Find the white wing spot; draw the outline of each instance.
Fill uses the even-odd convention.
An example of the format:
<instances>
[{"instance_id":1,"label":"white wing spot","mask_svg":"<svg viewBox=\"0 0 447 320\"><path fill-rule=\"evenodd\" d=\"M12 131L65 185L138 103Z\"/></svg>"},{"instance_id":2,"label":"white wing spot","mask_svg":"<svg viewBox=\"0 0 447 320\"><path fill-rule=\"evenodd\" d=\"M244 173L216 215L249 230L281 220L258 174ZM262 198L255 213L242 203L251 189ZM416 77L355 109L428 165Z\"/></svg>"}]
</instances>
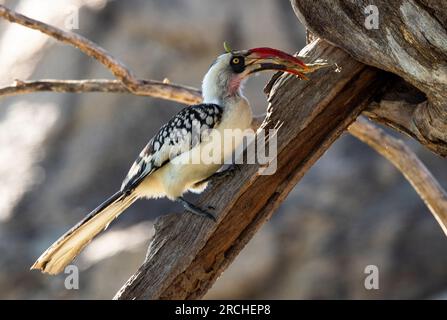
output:
<instances>
[{"instance_id":1,"label":"white wing spot","mask_svg":"<svg viewBox=\"0 0 447 320\"><path fill-rule=\"evenodd\" d=\"M207 125L211 126L213 123L213 118L210 116L209 115L206 119L206 121Z\"/></svg>"}]
</instances>

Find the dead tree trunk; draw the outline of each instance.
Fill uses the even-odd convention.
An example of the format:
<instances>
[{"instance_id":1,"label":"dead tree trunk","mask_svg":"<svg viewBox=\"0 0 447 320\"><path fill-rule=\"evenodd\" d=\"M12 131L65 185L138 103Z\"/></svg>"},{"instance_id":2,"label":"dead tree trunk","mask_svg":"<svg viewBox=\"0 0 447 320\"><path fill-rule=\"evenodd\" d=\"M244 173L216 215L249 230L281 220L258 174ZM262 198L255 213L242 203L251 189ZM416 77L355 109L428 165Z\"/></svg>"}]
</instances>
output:
<instances>
[{"instance_id":1,"label":"dead tree trunk","mask_svg":"<svg viewBox=\"0 0 447 320\"><path fill-rule=\"evenodd\" d=\"M447 1L415 0L395 1L377 0L373 1L365 0L352 1L334 0L311 1L307 0L291 0L293 7L300 20L313 33L347 52L358 61L396 74L413 86L400 81L372 104L366 115L409 135L417 140L434 152L444 157L447 157ZM372 21L367 19L376 19L376 25Z\"/></svg>"}]
</instances>

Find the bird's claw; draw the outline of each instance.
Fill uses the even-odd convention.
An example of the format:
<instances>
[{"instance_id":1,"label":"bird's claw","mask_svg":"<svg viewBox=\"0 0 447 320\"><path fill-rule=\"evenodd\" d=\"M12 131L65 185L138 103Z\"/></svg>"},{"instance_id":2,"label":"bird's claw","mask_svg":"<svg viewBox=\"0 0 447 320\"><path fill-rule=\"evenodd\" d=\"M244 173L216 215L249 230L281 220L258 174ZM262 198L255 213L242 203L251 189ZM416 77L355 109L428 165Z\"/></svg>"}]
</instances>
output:
<instances>
[{"instance_id":1,"label":"bird's claw","mask_svg":"<svg viewBox=\"0 0 447 320\"><path fill-rule=\"evenodd\" d=\"M197 207L193 207L195 208L187 208L188 211L196 215L205 217L211 219L215 222L217 221L217 218L211 213L205 210L201 209Z\"/></svg>"},{"instance_id":2,"label":"bird's claw","mask_svg":"<svg viewBox=\"0 0 447 320\"><path fill-rule=\"evenodd\" d=\"M180 197L176 199L183 205L186 210L190 212L199 216L203 216L211 219L216 222L217 220L215 216L209 212L205 210L204 210L197 206L184 199L183 197Z\"/></svg>"}]
</instances>

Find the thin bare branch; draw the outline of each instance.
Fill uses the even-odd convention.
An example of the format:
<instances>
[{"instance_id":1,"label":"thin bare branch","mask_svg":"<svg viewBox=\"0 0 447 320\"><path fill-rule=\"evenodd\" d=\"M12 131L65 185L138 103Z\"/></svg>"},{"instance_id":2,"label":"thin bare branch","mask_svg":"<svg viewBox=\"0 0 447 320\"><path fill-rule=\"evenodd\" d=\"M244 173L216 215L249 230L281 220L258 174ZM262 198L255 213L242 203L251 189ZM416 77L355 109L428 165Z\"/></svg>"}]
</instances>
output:
<instances>
[{"instance_id":1,"label":"thin bare branch","mask_svg":"<svg viewBox=\"0 0 447 320\"><path fill-rule=\"evenodd\" d=\"M135 95L148 96L174 101L184 104L196 104L202 101L201 91L195 88L176 84L168 83L152 80L139 80L140 84L139 89L137 93L129 91L119 80L98 79L90 80L62 80L45 79L34 81L22 81L18 80L12 85L0 88L0 97L12 96L40 92L77 93L101 92L114 93L130 93ZM252 128L255 130L260 126L265 117L265 113L261 115L254 116L252 124Z\"/></svg>"},{"instance_id":2,"label":"thin bare branch","mask_svg":"<svg viewBox=\"0 0 447 320\"><path fill-rule=\"evenodd\" d=\"M148 96L175 101L186 104L192 104L200 102L202 99L200 90L194 88L176 84L168 83L152 80L138 80L139 84L137 92L132 92L118 80L97 79L91 80L61 80L45 79L34 81L22 81L18 80L12 85L0 88L0 96L13 96L15 95L49 91L53 92L68 93L102 92L119 93L130 93L143 96Z\"/></svg>"},{"instance_id":3,"label":"thin bare branch","mask_svg":"<svg viewBox=\"0 0 447 320\"><path fill-rule=\"evenodd\" d=\"M374 149L393 164L407 179L425 203L440 225L447 236L447 194L439 184L430 172L411 149L404 144L402 140L393 137L381 129L364 118L361 117L349 127L349 132L354 136Z\"/></svg>"},{"instance_id":4,"label":"thin bare branch","mask_svg":"<svg viewBox=\"0 0 447 320\"><path fill-rule=\"evenodd\" d=\"M104 49L81 35L65 31L55 27L17 13L0 4L0 16L7 20L41 32L61 42L72 45L84 53L92 57L101 63L111 71L119 81L99 79L101 80L70 80L66 81L60 80L18 81L10 86L0 88L0 96L6 96L36 92L48 91L59 92L130 92L137 95L157 97L182 103L189 104L197 103L201 101L201 94L199 90L184 86L151 80L143 80L137 79L127 67L122 62L115 58Z\"/></svg>"},{"instance_id":5,"label":"thin bare branch","mask_svg":"<svg viewBox=\"0 0 447 320\"><path fill-rule=\"evenodd\" d=\"M140 85L139 81L125 65L114 57L104 49L81 35L66 31L39 21L30 18L20 14L0 4L0 17L1 17L13 23L16 23L41 32L59 41L73 46L89 56L92 57L101 63L112 72L115 77L123 82L124 85L132 92L140 90L139 85Z\"/></svg>"}]
</instances>

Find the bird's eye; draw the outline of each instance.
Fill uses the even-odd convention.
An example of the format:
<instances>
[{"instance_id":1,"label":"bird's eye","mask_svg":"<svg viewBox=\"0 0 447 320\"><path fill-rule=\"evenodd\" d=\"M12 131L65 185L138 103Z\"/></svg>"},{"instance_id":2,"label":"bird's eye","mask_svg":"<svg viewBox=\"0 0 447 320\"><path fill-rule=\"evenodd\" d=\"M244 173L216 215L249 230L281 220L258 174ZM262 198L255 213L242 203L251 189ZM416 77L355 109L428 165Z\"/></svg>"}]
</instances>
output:
<instances>
[{"instance_id":1,"label":"bird's eye","mask_svg":"<svg viewBox=\"0 0 447 320\"><path fill-rule=\"evenodd\" d=\"M234 72L236 73L240 73L244 71L245 67L245 60L243 56L234 56L236 57L232 57L230 61L230 65Z\"/></svg>"}]
</instances>

